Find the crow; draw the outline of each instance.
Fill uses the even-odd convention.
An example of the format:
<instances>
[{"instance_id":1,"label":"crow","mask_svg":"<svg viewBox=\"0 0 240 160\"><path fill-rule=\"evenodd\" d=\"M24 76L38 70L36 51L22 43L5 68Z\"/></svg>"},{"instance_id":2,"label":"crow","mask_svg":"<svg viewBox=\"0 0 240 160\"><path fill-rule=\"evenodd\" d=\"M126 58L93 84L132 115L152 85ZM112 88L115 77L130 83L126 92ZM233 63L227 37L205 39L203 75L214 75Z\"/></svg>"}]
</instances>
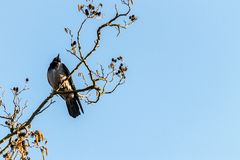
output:
<instances>
[{"instance_id":1,"label":"crow","mask_svg":"<svg viewBox=\"0 0 240 160\"><path fill-rule=\"evenodd\" d=\"M48 81L51 86L54 90L58 89L61 83L68 77L70 73L67 67L62 63L58 53L58 56L54 58L52 62L51 62L47 72L47 75ZM70 93L60 94L60 95L66 102L67 107L68 109L69 115L75 118L83 113L84 113L83 109L81 104L77 93L75 91L74 93ZM75 85L74 85L71 77L63 83L59 90L60 91L66 91L64 92L72 91L76 90ZM80 113L79 109L79 107L81 111Z\"/></svg>"}]
</instances>

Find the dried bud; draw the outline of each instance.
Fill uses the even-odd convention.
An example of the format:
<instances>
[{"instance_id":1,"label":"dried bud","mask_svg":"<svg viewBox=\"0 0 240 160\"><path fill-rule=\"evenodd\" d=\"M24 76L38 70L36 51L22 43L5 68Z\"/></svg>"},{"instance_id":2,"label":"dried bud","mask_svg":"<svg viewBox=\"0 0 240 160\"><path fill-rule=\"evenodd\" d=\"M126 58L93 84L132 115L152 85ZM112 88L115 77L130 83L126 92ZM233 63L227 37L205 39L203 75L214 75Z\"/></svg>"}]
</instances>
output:
<instances>
[{"instance_id":1,"label":"dried bud","mask_svg":"<svg viewBox=\"0 0 240 160\"><path fill-rule=\"evenodd\" d=\"M90 10L94 10L95 8L93 5L89 4L88 7Z\"/></svg>"},{"instance_id":2,"label":"dried bud","mask_svg":"<svg viewBox=\"0 0 240 160\"><path fill-rule=\"evenodd\" d=\"M76 41L73 41L71 44L72 47L76 45Z\"/></svg>"},{"instance_id":3,"label":"dried bud","mask_svg":"<svg viewBox=\"0 0 240 160\"><path fill-rule=\"evenodd\" d=\"M23 137L27 134L25 132L21 132L21 134L20 132L18 136L21 137Z\"/></svg>"},{"instance_id":4,"label":"dried bud","mask_svg":"<svg viewBox=\"0 0 240 160\"><path fill-rule=\"evenodd\" d=\"M17 87L13 87L13 91L18 92L19 90L19 88Z\"/></svg>"},{"instance_id":5,"label":"dried bud","mask_svg":"<svg viewBox=\"0 0 240 160\"><path fill-rule=\"evenodd\" d=\"M116 63L117 61L117 59L112 58L112 62Z\"/></svg>"},{"instance_id":6,"label":"dried bud","mask_svg":"<svg viewBox=\"0 0 240 160\"><path fill-rule=\"evenodd\" d=\"M120 56L116 59L121 60L123 59L122 56Z\"/></svg>"},{"instance_id":7,"label":"dried bud","mask_svg":"<svg viewBox=\"0 0 240 160\"><path fill-rule=\"evenodd\" d=\"M20 111L20 109L18 107L16 110L17 115Z\"/></svg>"},{"instance_id":8,"label":"dried bud","mask_svg":"<svg viewBox=\"0 0 240 160\"><path fill-rule=\"evenodd\" d=\"M9 126L10 124L10 122L9 121L5 121L5 124Z\"/></svg>"},{"instance_id":9,"label":"dried bud","mask_svg":"<svg viewBox=\"0 0 240 160\"><path fill-rule=\"evenodd\" d=\"M89 3L88 8L91 9L92 7L91 3L90 5Z\"/></svg>"},{"instance_id":10,"label":"dried bud","mask_svg":"<svg viewBox=\"0 0 240 160\"><path fill-rule=\"evenodd\" d=\"M65 31L68 35L68 28L64 28Z\"/></svg>"},{"instance_id":11,"label":"dried bud","mask_svg":"<svg viewBox=\"0 0 240 160\"><path fill-rule=\"evenodd\" d=\"M14 145L12 143L10 146L11 150L15 149L14 148Z\"/></svg>"},{"instance_id":12,"label":"dried bud","mask_svg":"<svg viewBox=\"0 0 240 160\"><path fill-rule=\"evenodd\" d=\"M114 64L112 62L109 66L109 68L113 68L112 69L114 68Z\"/></svg>"},{"instance_id":13,"label":"dried bud","mask_svg":"<svg viewBox=\"0 0 240 160\"><path fill-rule=\"evenodd\" d=\"M25 81L28 82L29 82L29 78L26 78Z\"/></svg>"},{"instance_id":14,"label":"dried bud","mask_svg":"<svg viewBox=\"0 0 240 160\"><path fill-rule=\"evenodd\" d=\"M89 12L88 9L85 9L85 12L86 16L89 16Z\"/></svg>"},{"instance_id":15,"label":"dried bud","mask_svg":"<svg viewBox=\"0 0 240 160\"><path fill-rule=\"evenodd\" d=\"M119 68L120 71L122 71L123 66L120 65Z\"/></svg>"},{"instance_id":16,"label":"dried bud","mask_svg":"<svg viewBox=\"0 0 240 160\"><path fill-rule=\"evenodd\" d=\"M137 20L137 17L135 15L131 15L129 18L132 22Z\"/></svg>"},{"instance_id":17,"label":"dried bud","mask_svg":"<svg viewBox=\"0 0 240 160\"><path fill-rule=\"evenodd\" d=\"M84 7L84 5L82 4L78 4L78 11L80 12Z\"/></svg>"}]
</instances>

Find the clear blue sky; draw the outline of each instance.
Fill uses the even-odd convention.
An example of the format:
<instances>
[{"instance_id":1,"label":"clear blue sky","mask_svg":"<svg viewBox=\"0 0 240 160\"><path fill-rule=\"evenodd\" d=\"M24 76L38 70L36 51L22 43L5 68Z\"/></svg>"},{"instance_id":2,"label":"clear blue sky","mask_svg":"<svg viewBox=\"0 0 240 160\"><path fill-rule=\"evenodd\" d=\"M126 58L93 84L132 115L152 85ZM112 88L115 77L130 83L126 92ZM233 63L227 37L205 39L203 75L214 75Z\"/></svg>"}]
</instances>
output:
<instances>
[{"instance_id":1,"label":"clear blue sky","mask_svg":"<svg viewBox=\"0 0 240 160\"><path fill-rule=\"evenodd\" d=\"M158 0L147 1L135 1L134 12L139 18L138 22L123 32L118 38L108 31L104 32L105 37L98 53L88 60L93 64L109 62L112 57L120 54L124 56L129 67L126 84L118 89L113 95L104 96L98 104L91 106L84 104L85 114L77 119L69 117L65 104L59 96L54 98L57 102L33 122L33 127L41 129L49 141L49 160L57 159L62 160L70 159L93 160L207 160L240 160L240 151L240 58L240 2L236 0ZM36 107L48 94L51 90L46 77L46 73L49 63L57 53L61 53L62 60L71 70L73 67L71 59L66 55L65 50L69 44L68 38L62 29L67 26L76 30L81 18L77 13L76 8L77 1L42 0L38 1L24 0L26 1L2 1L0 8L0 49L1 61L0 65L1 73L0 83L10 95L9 87L23 84L25 77L29 77L31 89L26 95L32 108ZM91 45L94 32L91 23L84 42L86 46ZM41 154L33 152L35 157ZM75 84L81 89L81 84Z\"/></svg>"}]
</instances>

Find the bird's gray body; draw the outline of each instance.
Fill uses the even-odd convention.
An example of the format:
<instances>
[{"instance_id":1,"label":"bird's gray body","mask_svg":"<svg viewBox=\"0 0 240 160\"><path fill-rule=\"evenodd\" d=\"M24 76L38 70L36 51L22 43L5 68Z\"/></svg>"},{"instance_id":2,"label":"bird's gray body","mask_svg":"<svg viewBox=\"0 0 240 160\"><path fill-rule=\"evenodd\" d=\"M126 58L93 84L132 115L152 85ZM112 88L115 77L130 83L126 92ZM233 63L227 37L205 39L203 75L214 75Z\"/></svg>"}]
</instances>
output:
<instances>
[{"instance_id":1,"label":"bird's gray body","mask_svg":"<svg viewBox=\"0 0 240 160\"><path fill-rule=\"evenodd\" d=\"M55 90L59 88L60 84L62 84L60 89L58 90L65 92L72 91L76 90L72 80L71 77L67 80L66 79L69 75L70 74L69 71L66 66L63 63L62 64L60 59L58 55L58 57L54 58L48 69L47 75L49 84L51 85L54 90L55 88ZM77 93L69 93L65 94L60 94L60 95L66 102L66 103L70 116L74 117L74 118L81 114L81 112L84 113ZM80 113L79 108L80 106L81 111ZM64 80L64 84L63 82Z\"/></svg>"},{"instance_id":2,"label":"bird's gray body","mask_svg":"<svg viewBox=\"0 0 240 160\"><path fill-rule=\"evenodd\" d=\"M65 73L64 72L63 67L64 69L63 65L65 64L60 63L54 68L49 70L47 74L48 74L48 80L53 89L58 89L59 85L60 84L65 80L66 80L67 77ZM60 87L60 91L72 91L73 89L72 85L71 85L69 80L68 80L63 83L61 89ZM64 94L60 96L65 100L69 99L70 98L74 98L74 93L70 93L68 94Z\"/></svg>"}]
</instances>

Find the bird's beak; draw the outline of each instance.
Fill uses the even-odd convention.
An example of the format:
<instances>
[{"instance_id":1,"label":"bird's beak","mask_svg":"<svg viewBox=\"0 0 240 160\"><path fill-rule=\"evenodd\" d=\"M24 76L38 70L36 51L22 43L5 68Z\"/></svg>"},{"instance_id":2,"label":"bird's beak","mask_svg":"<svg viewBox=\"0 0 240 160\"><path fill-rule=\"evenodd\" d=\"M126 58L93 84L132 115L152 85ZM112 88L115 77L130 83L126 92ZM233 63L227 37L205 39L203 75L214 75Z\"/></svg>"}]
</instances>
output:
<instances>
[{"instance_id":1,"label":"bird's beak","mask_svg":"<svg viewBox=\"0 0 240 160\"><path fill-rule=\"evenodd\" d=\"M59 59L60 54L58 54L57 59Z\"/></svg>"}]
</instances>

